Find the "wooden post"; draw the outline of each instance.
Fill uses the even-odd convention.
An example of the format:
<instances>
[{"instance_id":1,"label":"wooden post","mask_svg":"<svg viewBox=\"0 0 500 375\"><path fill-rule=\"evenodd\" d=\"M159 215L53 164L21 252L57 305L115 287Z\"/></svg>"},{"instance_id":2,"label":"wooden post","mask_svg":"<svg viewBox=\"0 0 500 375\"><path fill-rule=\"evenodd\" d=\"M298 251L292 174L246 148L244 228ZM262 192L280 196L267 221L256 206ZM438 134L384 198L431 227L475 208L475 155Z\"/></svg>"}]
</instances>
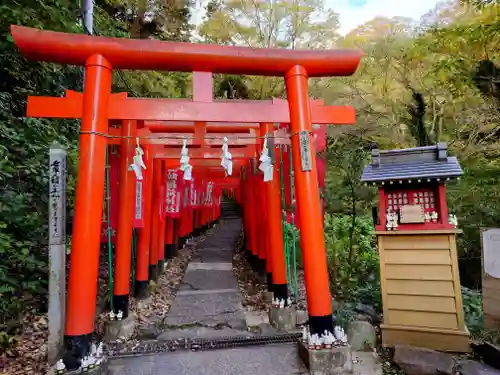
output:
<instances>
[{"instance_id":1,"label":"wooden post","mask_svg":"<svg viewBox=\"0 0 500 375\"><path fill-rule=\"evenodd\" d=\"M173 258L175 255L176 250L174 247L174 219L170 217L166 217L166 224L165 245L165 253L164 255L166 260Z\"/></svg>"},{"instance_id":2,"label":"wooden post","mask_svg":"<svg viewBox=\"0 0 500 375\"><path fill-rule=\"evenodd\" d=\"M278 299L287 301L288 295L286 267L283 232L282 217L281 191L280 180L280 172L275 163L273 180L265 183L267 191L267 197L269 236L269 247L272 266L272 277L270 291L274 292L274 297ZM279 154L276 147L275 155Z\"/></svg>"},{"instance_id":3,"label":"wooden post","mask_svg":"<svg viewBox=\"0 0 500 375\"><path fill-rule=\"evenodd\" d=\"M82 358L90 352L90 341L95 319L99 261L100 238L104 191L107 139L100 134L108 134L108 103L110 98L112 74L111 66L102 55L92 55L86 62L83 101L77 181L70 261L71 266L69 272L67 313L65 331L65 344L67 351L64 360L67 369L71 370L79 368Z\"/></svg>"},{"instance_id":4,"label":"wooden post","mask_svg":"<svg viewBox=\"0 0 500 375\"><path fill-rule=\"evenodd\" d=\"M149 267L151 236L151 215L153 184L153 158L151 145L146 145L144 149L144 162L146 166L146 170L144 173L143 189L144 197L144 226L138 229L138 246L136 266L136 277L134 294L137 299L146 299L149 295L148 283L149 275Z\"/></svg>"},{"instance_id":5,"label":"wooden post","mask_svg":"<svg viewBox=\"0 0 500 375\"><path fill-rule=\"evenodd\" d=\"M114 275L113 308L115 313L122 311L124 319L128 317L129 305L130 284L132 241L132 227L135 204L134 194L135 192L136 178L135 171L128 169L133 162L134 146L134 139L136 132L136 121L132 120L124 120L122 124L121 132L122 136L120 150L120 163L119 194L118 198L119 206L117 229L116 251Z\"/></svg>"},{"instance_id":6,"label":"wooden post","mask_svg":"<svg viewBox=\"0 0 500 375\"><path fill-rule=\"evenodd\" d=\"M162 204L162 199L165 199L162 195L162 179L163 175L162 170L163 161L160 159L153 159L153 187L152 196L153 200L150 214L151 216L151 231L150 248L149 271L149 279L157 282L158 272L157 274L158 253L158 249L157 249L161 217L160 219Z\"/></svg>"},{"instance_id":7,"label":"wooden post","mask_svg":"<svg viewBox=\"0 0 500 375\"><path fill-rule=\"evenodd\" d=\"M273 284L272 269L272 257L270 243L271 239L270 226L271 218L269 208L269 190L267 186L269 184L263 181L263 173L259 175L259 183L261 187L260 194L261 200L260 204L262 216L262 220L260 220L261 226L261 235L262 243L261 247L265 265L266 278L268 291L272 291ZM273 127L273 123L262 123L260 126L260 134L262 137L267 134L272 133ZM264 144L264 138L260 138L259 141L258 151L261 152ZM271 154L274 151L268 149Z\"/></svg>"},{"instance_id":8,"label":"wooden post","mask_svg":"<svg viewBox=\"0 0 500 375\"><path fill-rule=\"evenodd\" d=\"M56 362L63 347L65 311L66 287L66 203L67 153L59 144L53 144L50 149L49 158L49 285L48 318L49 329L48 344L48 361L51 365Z\"/></svg>"},{"instance_id":9,"label":"wooden post","mask_svg":"<svg viewBox=\"0 0 500 375\"><path fill-rule=\"evenodd\" d=\"M249 160L248 178L249 188L248 187L249 192L248 196L249 200L249 218L251 242L252 264L255 268L258 258L258 244L257 239L256 200L257 196L256 189L256 177L255 173L256 169L255 165L257 159L253 158Z\"/></svg>"},{"instance_id":10,"label":"wooden post","mask_svg":"<svg viewBox=\"0 0 500 375\"><path fill-rule=\"evenodd\" d=\"M302 66L295 66L286 73L285 77L290 113L290 129L292 136L292 144L295 188L297 195L297 205L300 213L299 220L301 232L300 239L303 256L305 283L306 288L310 330L311 334L322 335L324 331L333 332L333 325L331 301L324 240L323 226L319 198L319 189L317 176L315 156L311 147L312 141L312 127L310 103L308 97L308 73Z\"/></svg>"},{"instance_id":11,"label":"wooden post","mask_svg":"<svg viewBox=\"0 0 500 375\"><path fill-rule=\"evenodd\" d=\"M159 223L158 231L157 246L157 251L158 267L157 271L159 277L162 273L163 274L165 263L165 249L166 227L167 223L166 221L166 217L164 217ZM164 215L164 213L161 214Z\"/></svg>"}]
</instances>

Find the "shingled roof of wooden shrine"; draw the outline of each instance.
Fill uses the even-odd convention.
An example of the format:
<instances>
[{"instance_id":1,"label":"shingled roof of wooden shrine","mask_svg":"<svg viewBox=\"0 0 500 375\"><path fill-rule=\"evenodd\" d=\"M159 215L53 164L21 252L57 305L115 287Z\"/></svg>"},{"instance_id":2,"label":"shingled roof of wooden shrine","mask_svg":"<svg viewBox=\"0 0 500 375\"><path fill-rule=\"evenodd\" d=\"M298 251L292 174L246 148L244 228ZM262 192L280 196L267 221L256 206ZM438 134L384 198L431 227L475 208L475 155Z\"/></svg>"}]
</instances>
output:
<instances>
[{"instance_id":1,"label":"shingled roof of wooden shrine","mask_svg":"<svg viewBox=\"0 0 500 375\"><path fill-rule=\"evenodd\" d=\"M439 143L434 146L430 146L382 151L378 149L372 149L372 161L365 169L361 178L361 182L369 182L378 183L394 181L403 181L425 179L438 180L442 179L455 178L463 175L463 171L456 157L448 156L446 143Z\"/></svg>"}]
</instances>

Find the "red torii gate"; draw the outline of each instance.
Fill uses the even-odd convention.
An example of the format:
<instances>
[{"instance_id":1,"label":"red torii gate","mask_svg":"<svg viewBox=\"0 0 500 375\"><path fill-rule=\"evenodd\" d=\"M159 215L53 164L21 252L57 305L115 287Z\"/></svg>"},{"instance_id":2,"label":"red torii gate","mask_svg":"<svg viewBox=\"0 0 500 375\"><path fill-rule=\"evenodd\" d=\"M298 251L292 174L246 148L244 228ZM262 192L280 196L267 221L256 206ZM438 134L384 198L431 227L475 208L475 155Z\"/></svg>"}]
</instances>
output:
<instances>
[{"instance_id":1,"label":"red torii gate","mask_svg":"<svg viewBox=\"0 0 500 375\"><path fill-rule=\"evenodd\" d=\"M349 107L337 107L315 106L313 113L308 96L308 77L344 76L353 74L359 63L362 52L353 50L313 51L273 49L258 49L197 44L169 43L152 40L133 40L75 35L11 26L11 32L15 42L25 57L35 60L85 66L85 82L83 98L39 98L30 100L28 111L31 116L43 115L43 108L57 108L55 117L82 118L71 260L71 264L80 265L70 269L65 338L68 353L77 358L83 357L88 351L90 335L94 328L95 302L99 253L100 222L104 190L105 158L109 120L119 119L147 121L152 120L165 120L215 122L290 123L299 219L311 333L333 332L333 325L315 161L310 148L312 123L352 124L355 120L355 111ZM193 100L139 99L110 94L112 69L170 70L174 71L261 75L285 77L288 101L288 106L270 103L210 101L206 92L195 93ZM121 146L128 146L132 141L122 139Z\"/></svg>"}]
</instances>

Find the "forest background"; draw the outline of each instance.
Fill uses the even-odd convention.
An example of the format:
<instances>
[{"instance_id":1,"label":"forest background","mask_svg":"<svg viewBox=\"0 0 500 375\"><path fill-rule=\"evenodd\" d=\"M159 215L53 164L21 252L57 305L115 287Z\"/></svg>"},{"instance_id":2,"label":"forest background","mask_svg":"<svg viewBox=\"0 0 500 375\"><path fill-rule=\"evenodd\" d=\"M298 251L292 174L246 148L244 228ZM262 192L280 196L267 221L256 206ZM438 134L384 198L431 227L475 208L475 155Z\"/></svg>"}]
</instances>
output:
<instances>
[{"instance_id":1,"label":"forest background","mask_svg":"<svg viewBox=\"0 0 500 375\"><path fill-rule=\"evenodd\" d=\"M462 285L480 291L481 269L479 228L497 226L500 219L500 190L498 186L500 167L500 69L497 65L500 55L500 5L495 1L444 0L418 21L401 17L373 19L344 35L339 35L339 16L321 0L267 1L247 0L209 1L203 21L194 26L190 21L193 10L202 4L193 0L95 0L94 21L96 35L175 41L187 41L258 47L299 48L361 48L365 53L358 71L353 77L310 80L310 93L329 104L355 106L359 118L355 126L330 127L326 156L328 161L326 198L325 235L333 293L341 300L362 302L380 308L377 256L370 209L375 203L375 190L359 183L359 175L369 159L369 149L375 142L383 149L447 142L450 152L458 157L465 171L464 179L448 188L450 212L456 214L464 234L458 238ZM70 0L4 0L0 8L0 331L11 332L28 312L47 310L47 242L48 186L47 169L49 145L55 140L69 151L69 215L68 232L70 236L76 169L79 121L24 118L27 95L62 96L65 89L82 90L82 72L80 68L25 61L16 50L9 32L10 24L84 34L79 4ZM127 91L132 96L177 98L191 96L191 75L182 73L126 71L113 76L113 91ZM215 96L221 98L262 99L285 96L283 79L216 75ZM480 310L480 293L474 291L472 303L465 306L474 313Z\"/></svg>"}]
</instances>

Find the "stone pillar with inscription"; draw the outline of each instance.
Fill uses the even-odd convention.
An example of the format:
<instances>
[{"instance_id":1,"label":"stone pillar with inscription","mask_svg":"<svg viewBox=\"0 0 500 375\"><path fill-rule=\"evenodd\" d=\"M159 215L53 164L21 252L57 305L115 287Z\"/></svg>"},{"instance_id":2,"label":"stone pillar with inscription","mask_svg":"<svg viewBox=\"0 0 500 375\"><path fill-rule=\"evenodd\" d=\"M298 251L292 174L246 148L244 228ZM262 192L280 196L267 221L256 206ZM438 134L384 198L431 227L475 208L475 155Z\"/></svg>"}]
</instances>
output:
<instances>
[{"instance_id":1,"label":"stone pillar with inscription","mask_svg":"<svg viewBox=\"0 0 500 375\"><path fill-rule=\"evenodd\" d=\"M49 160L49 306L48 310L49 326L48 349L48 360L51 365L56 362L63 347L65 314L66 244L66 186L67 170L66 165L67 153L59 144L53 144L50 149Z\"/></svg>"}]
</instances>

